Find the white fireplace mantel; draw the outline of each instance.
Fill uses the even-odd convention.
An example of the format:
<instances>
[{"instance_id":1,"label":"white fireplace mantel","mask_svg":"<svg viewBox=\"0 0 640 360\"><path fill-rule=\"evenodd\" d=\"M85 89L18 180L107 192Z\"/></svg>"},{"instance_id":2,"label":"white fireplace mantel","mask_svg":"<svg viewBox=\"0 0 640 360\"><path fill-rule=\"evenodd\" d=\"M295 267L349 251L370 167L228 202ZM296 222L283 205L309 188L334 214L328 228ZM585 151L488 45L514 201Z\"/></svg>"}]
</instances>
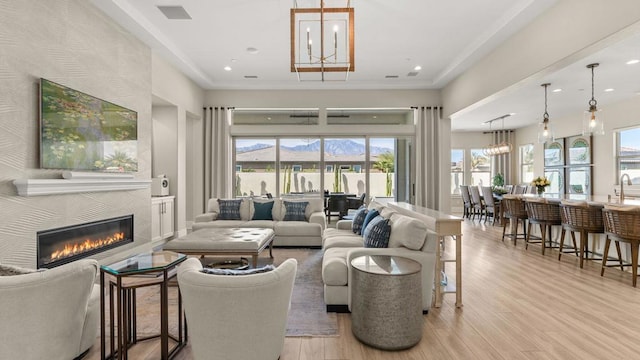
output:
<instances>
[{"instance_id":1,"label":"white fireplace mantel","mask_svg":"<svg viewBox=\"0 0 640 360\"><path fill-rule=\"evenodd\" d=\"M152 180L139 180L131 178L80 178L76 179L18 179L13 181L20 196L34 196L89 192L116 191L147 189L150 185Z\"/></svg>"}]
</instances>

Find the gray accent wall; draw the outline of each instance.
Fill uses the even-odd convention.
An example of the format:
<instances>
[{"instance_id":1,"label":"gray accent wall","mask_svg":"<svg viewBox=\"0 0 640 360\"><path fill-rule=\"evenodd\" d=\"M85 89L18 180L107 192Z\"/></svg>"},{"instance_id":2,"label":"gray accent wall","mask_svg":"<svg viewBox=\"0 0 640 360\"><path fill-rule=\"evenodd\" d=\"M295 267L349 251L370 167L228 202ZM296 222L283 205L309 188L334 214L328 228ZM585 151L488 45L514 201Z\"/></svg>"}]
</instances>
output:
<instances>
[{"instance_id":1,"label":"gray accent wall","mask_svg":"<svg viewBox=\"0 0 640 360\"><path fill-rule=\"evenodd\" d=\"M97 256L98 260L124 249L150 243L150 189L23 197L18 196L12 180L30 178L61 178L61 171L41 170L38 163L38 81L42 77L134 110L138 112L138 152L139 170L135 175L135 179L149 179L151 175L151 50L86 1L80 0L0 0L0 263L29 267L36 267L36 231L129 214L134 214L135 243Z\"/></svg>"}]
</instances>

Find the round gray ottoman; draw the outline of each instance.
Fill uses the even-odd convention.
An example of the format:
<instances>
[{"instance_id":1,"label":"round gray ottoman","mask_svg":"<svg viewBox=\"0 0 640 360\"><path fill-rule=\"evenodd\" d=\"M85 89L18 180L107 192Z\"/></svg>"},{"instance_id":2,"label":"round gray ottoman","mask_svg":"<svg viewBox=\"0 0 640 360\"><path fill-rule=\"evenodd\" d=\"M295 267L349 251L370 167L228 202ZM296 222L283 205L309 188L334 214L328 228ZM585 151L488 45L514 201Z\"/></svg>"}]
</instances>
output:
<instances>
[{"instance_id":1,"label":"round gray ottoman","mask_svg":"<svg viewBox=\"0 0 640 360\"><path fill-rule=\"evenodd\" d=\"M406 258L395 256L372 255L354 258L351 262L352 271L351 298L351 309L352 331L356 338L370 346L386 350L397 350L404 349L414 346L421 340L423 324L422 303L421 266L419 262Z\"/></svg>"}]
</instances>

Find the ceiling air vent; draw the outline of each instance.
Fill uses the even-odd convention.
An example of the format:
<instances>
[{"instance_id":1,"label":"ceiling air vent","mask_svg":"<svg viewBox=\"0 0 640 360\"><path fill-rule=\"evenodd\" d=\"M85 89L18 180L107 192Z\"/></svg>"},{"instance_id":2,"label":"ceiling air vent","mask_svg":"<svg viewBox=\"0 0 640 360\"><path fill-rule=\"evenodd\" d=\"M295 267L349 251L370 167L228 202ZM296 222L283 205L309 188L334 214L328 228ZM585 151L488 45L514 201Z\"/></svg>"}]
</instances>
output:
<instances>
[{"instance_id":1,"label":"ceiling air vent","mask_svg":"<svg viewBox=\"0 0 640 360\"><path fill-rule=\"evenodd\" d=\"M390 79L395 79L400 77L397 75L386 75L385 78Z\"/></svg>"},{"instance_id":2,"label":"ceiling air vent","mask_svg":"<svg viewBox=\"0 0 640 360\"><path fill-rule=\"evenodd\" d=\"M255 75L245 75L244 78L247 79L256 79L259 77Z\"/></svg>"},{"instance_id":3,"label":"ceiling air vent","mask_svg":"<svg viewBox=\"0 0 640 360\"><path fill-rule=\"evenodd\" d=\"M420 73L413 71L415 72L410 72L406 75L409 77L414 77L418 75Z\"/></svg>"},{"instance_id":4,"label":"ceiling air vent","mask_svg":"<svg viewBox=\"0 0 640 360\"><path fill-rule=\"evenodd\" d=\"M182 6L157 6L160 11L168 18L166 19L175 20L179 20L192 19L191 17Z\"/></svg>"}]
</instances>

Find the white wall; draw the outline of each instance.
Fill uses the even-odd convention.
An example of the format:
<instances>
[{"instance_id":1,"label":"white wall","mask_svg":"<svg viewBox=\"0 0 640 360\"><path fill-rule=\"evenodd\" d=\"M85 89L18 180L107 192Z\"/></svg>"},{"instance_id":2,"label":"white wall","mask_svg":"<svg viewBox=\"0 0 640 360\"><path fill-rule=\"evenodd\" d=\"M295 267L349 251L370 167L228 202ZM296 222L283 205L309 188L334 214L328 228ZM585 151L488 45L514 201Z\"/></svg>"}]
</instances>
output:
<instances>
[{"instance_id":1,"label":"white wall","mask_svg":"<svg viewBox=\"0 0 640 360\"><path fill-rule=\"evenodd\" d=\"M201 164L201 155L194 163L192 157L194 152L200 154L195 146L202 143L197 134L201 134L204 92L197 84L179 71L172 65L154 53L152 57L152 91L154 98L153 114L154 119L154 136L153 145L154 167L153 172L154 176L165 173L170 177L170 193L175 196L175 222L177 235L185 235L187 231L187 222L192 220L194 215L201 213L202 194L200 190L193 191L192 187L202 189L202 175L198 175L197 168L194 164ZM159 131L155 131L156 125Z\"/></svg>"},{"instance_id":2,"label":"white wall","mask_svg":"<svg viewBox=\"0 0 640 360\"><path fill-rule=\"evenodd\" d=\"M466 111L503 93L517 87L519 82L536 80L548 73L559 69L603 48L617 39L613 34L636 32L640 18L640 0L561 0L516 34L499 46L487 56L446 86L442 91L443 105L446 117L462 110Z\"/></svg>"},{"instance_id":3,"label":"white wall","mask_svg":"<svg viewBox=\"0 0 640 360\"><path fill-rule=\"evenodd\" d=\"M135 175L136 179L149 179L151 174L151 54L149 48L117 25L87 2L82 0L62 0L52 1L24 0L20 1L0 0L0 92L0 262L29 267L36 267L36 231L43 230L134 213L135 244L112 250L96 257L101 259L117 252L150 242L150 189L138 190L24 197L18 196L12 180L28 178L60 178L61 171L40 170L38 163L38 80L43 77L134 110L138 113L138 171Z\"/></svg>"},{"instance_id":4,"label":"white wall","mask_svg":"<svg viewBox=\"0 0 640 360\"><path fill-rule=\"evenodd\" d=\"M616 173L614 131L623 128L640 126L640 119L637 115L640 111L640 98L636 97L625 101L602 107L604 120L605 136L594 136L592 140L593 174L593 187L595 195L604 195L613 194L613 187L619 183ZM523 129L518 129L517 134L518 144L534 143L534 169L536 176L544 173L543 145L537 142L537 124ZM549 119L553 125L555 137L559 138L572 136L581 134L582 128L582 113L577 113L573 115L561 118L553 118Z\"/></svg>"}]
</instances>

